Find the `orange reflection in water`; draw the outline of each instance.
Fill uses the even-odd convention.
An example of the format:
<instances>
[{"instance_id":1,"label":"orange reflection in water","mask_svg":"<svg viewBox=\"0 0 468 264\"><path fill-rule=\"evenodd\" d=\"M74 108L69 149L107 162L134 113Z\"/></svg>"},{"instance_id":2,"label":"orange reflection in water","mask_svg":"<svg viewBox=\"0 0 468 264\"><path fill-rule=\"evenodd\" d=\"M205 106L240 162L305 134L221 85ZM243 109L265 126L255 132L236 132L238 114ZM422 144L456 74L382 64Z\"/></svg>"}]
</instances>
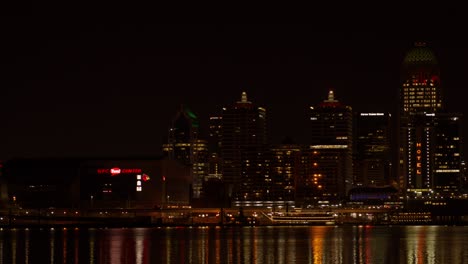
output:
<instances>
[{"instance_id":1,"label":"orange reflection in water","mask_svg":"<svg viewBox=\"0 0 468 264\"><path fill-rule=\"evenodd\" d=\"M55 263L54 256L55 258L55 229L53 228L51 228L50 233L50 263Z\"/></svg>"},{"instance_id":2,"label":"orange reflection in water","mask_svg":"<svg viewBox=\"0 0 468 264\"><path fill-rule=\"evenodd\" d=\"M416 250L417 254L417 260L416 258L417 264L423 264L424 262L424 256L425 244L426 232L423 232L422 229L426 229L426 227L422 227L419 231L417 241L417 246Z\"/></svg>"},{"instance_id":3,"label":"orange reflection in water","mask_svg":"<svg viewBox=\"0 0 468 264\"><path fill-rule=\"evenodd\" d=\"M67 229L64 229L63 232L63 238L62 253L63 259L66 260L67 258L67 240L68 242L67 235Z\"/></svg>"},{"instance_id":4,"label":"orange reflection in water","mask_svg":"<svg viewBox=\"0 0 468 264\"><path fill-rule=\"evenodd\" d=\"M406 233L408 234L406 246L406 253L407 251L406 259L408 263L415 263L419 264L426 263L436 263L436 250L444 251L441 249L436 248L437 237L436 232L444 227L424 226L414 226L410 227L406 227Z\"/></svg>"},{"instance_id":5,"label":"orange reflection in water","mask_svg":"<svg viewBox=\"0 0 468 264\"><path fill-rule=\"evenodd\" d=\"M149 249L148 241L149 241L148 237L147 230L143 228L138 228L134 229L134 235L133 235L135 242L135 263L138 264L149 263Z\"/></svg>"},{"instance_id":6,"label":"orange reflection in water","mask_svg":"<svg viewBox=\"0 0 468 264\"><path fill-rule=\"evenodd\" d=\"M311 237L312 255L312 259L314 264L319 264L326 263L324 257L324 242L325 236L327 232L330 229L327 227L321 226L311 227Z\"/></svg>"},{"instance_id":7,"label":"orange reflection in water","mask_svg":"<svg viewBox=\"0 0 468 264\"><path fill-rule=\"evenodd\" d=\"M24 239L25 245L24 244L25 251L25 255L24 253L25 259L25 263L28 264L29 262L30 248L29 229L26 228L25 233L25 241Z\"/></svg>"}]
</instances>

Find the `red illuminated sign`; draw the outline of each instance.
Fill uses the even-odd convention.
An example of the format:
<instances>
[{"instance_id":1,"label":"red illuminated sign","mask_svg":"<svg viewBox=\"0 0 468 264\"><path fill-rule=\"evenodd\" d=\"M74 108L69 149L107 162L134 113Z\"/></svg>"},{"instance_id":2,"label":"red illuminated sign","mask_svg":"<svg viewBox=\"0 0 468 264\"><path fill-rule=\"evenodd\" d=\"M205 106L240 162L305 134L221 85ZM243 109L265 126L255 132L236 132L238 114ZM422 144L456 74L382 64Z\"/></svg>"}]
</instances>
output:
<instances>
[{"instance_id":1,"label":"red illuminated sign","mask_svg":"<svg viewBox=\"0 0 468 264\"><path fill-rule=\"evenodd\" d=\"M421 173L421 153L422 155L421 147L421 143L417 142L419 143L416 143L417 150L416 151L417 157L416 155L417 160L416 165L417 169L416 170L416 174L420 175Z\"/></svg>"},{"instance_id":2,"label":"red illuminated sign","mask_svg":"<svg viewBox=\"0 0 468 264\"><path fill-rule=\"evenodd\" d=\"M144 174L143 175L142 180L146 182L146 181L150 180L150 177L148 175Z\"/></svg>"},{"instance_id":3,"label":"red illuminated sign","mask_svg":"<svg viewBox=\"0 0 468 264\"><path fill-rule=\"evenodd\" d=\"M119 173L121 173L121 169L119 168L111 168L110 171L111 175L121 174Z\"/></svg>"},{"instance_id":4,"label":"red illuminated sign","mask_svg":"<svg viewBox=\"0 0 468 264\"><path fill-rule=\"evenodd\" d=\"M98 174L111 174L111 176L115 176L121 174L135 174L142 173L142 169L138 168L121 168L123 169L116 167L110 169L106 168L98 168L97 171Z\"/></svg>"}]
</instances>

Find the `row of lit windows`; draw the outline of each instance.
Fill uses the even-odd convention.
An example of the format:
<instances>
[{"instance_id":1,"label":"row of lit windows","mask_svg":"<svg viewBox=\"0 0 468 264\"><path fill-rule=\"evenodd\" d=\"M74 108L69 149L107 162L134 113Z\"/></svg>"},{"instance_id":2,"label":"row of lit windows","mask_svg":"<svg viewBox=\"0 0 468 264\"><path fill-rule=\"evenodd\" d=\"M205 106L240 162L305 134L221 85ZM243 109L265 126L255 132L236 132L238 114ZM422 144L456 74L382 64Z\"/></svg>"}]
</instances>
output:
<instances>
[{"instance_id":1,"label":"row of lit windows","mask_svg":"<svg viewBox=\"0 0 468 264\"><path fill-rule=\"evenodd\" d=\"M435 99L437 98L436 93L432 92L428 93L418 92L417 95L414 95L414 93L410 93L410 94L405 96L404 99L424 98L428 98L429 97Z\"/></svg>"},{"instance_id":2,"label":"row of lit windows","mask_svg":"<svg viewBox=\"0 0 468 264\"><path fill-rule=\"evenodd\" d=\"M435 91L437 89L434 87L430 87L432 88L426 87L421 87L423 88L416 87L418 88L410 87L409 83L405 83L404 85L403 83L404 89L404 91L409 91L407 90L411 91L418 90L416 91L423 90L431 90ZM410 88L407 88L408 86Z\"/></svg>"},{"instance_id":3,"label":"row of lit windows","mask_svg":"<svg viewBox=\"0 0 468 264\"><path fill-rule=\"evenodd\" d=\"M411 104L418 103L435 103L438 101L434 100L421 99L419 100L404 100L405 105L406 104L411 103Z\"/></svg>"},{"instance_id":4,"label":"row of lit windows","mask_svg":"<svg viewBox=\"0 0 468 264\"><path fill-rule=\"evenodd\" d=\"M410 97L410 98L419 97L423 97L432 96L434 97L438 94L435 92L410 92L404 95L405 98Z\"/></svg>"},{"instance_id":5,"label":"row of lit windows","mask_svg":"<svg viewBox=\"0 0 468 264\"><path fill-rule=\"evenodd\" d=\"M422 82L412 81L414 82L410 83L403 84L404 87L419 86L425 86L430 85L428 86L434 87L434 84L432 82L426 83L428 82Z\"/></svg>"},{"instance_id":6,"label":"row of lit windows","mask_svg":"<svg viewBox=\"0 0 468 264\"><path fill-rule=\"evenodd\" d=\"M422 104L417 103L410 105L413 107L431 107L435 106L440 107L440 104L435 105L429 104ZM410 106L406 103L405 106L406 107ZM407 111L407 108L404 109Z\"/></svg>"}]
</instances>

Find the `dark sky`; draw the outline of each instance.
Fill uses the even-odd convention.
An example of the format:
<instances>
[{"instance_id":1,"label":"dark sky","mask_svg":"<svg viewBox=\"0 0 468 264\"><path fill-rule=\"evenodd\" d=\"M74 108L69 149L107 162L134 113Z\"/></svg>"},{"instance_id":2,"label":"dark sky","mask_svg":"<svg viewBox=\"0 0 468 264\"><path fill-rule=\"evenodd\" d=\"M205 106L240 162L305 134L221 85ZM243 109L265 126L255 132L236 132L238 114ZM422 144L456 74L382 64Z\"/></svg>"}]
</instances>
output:
<instances>
[{"instance_id":1,"label":"dark sky","mask_svg":"<svg viewBox=\"0 0 468 264\"><path fill-rule=\"evenodd\" d=\"M448 110L468 113L465 96L459 96L466 88L468 48L457 32L451 33L438 30L397 32L393 31L328 31L309 25L235 25L231 24L203 25L186 24L170 25L93 20L76 20L44 21L35 16L1 17L2 47L1 68L1 133L0 158L25 157L98 156L139 156L158 155L170 123L181 103L187 104L200 118L202 127L206 129L208 116L220 112L221 108L238 100L242 91L246 91L251 101L267 109L272 143L279 143L287 134L300 143L306 139L307 109L325 98L328 89L334 89L338 99L358 111L395 111L401 62L415 41L424 40L432 47L439 61Z\"/></svg>"}]
</instances>

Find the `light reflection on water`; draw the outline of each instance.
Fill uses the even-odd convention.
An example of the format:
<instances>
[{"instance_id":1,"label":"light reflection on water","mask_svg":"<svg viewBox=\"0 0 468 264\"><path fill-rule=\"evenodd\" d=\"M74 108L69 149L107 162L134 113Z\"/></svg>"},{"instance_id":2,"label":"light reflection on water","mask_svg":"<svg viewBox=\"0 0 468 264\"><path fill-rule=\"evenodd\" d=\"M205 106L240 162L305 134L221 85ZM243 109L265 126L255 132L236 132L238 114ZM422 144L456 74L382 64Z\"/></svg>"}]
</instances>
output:
<instances>
[{"instance_id":1,"label":"light reflection on water","mask_svg":"<svg viewBox=\"0 0 468 264\"><path fill-rule=\"evenodd\" d=\"M93 229L45 229L0 229L0 263L34 263L38 260L42 263L159 263L312 263L320 264L325 263L468 263L468 227L424 226L396 226L392 227L376 226L314 226L310 227L244 227L222 228L133 228Z\"/></svg>"}]
</instances>

